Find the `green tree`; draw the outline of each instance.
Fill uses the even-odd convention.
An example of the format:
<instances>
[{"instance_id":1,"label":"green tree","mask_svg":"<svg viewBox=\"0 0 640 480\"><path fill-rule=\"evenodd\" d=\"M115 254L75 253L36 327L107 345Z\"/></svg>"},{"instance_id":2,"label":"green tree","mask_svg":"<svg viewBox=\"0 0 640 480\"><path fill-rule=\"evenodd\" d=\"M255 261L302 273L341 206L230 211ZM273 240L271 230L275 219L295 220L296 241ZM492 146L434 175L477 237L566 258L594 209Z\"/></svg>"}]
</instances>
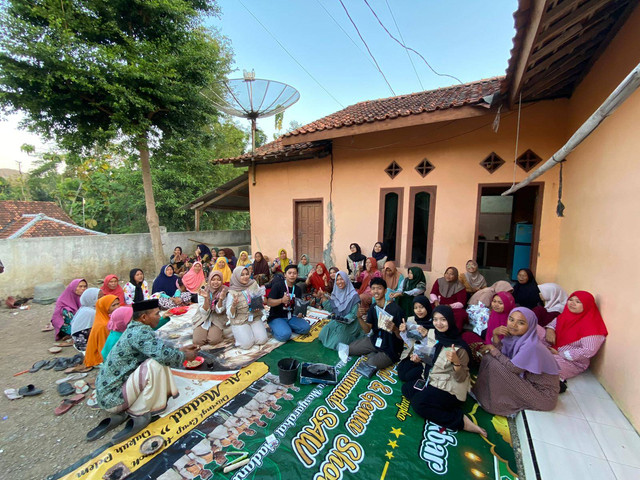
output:
<instances>
[{"instance_id":1,"label":"green tree","mask_svg":"<svg viewBox=\"0 0 640 480\"><path fill-rule=\"evenodd\" d=\"M159 268L164 261L152 183L150 152L153 147L186 136L210 123L217 113L212 105L201 93L203 88L211 88L228 73L230 54L225 42L203 27L202 20L206 15L218 14L213 0L119 0L85 0L81 2L42 0L8 0L1 11L0 50L0 104L5 111L23 111L30 128L48 138L53 138L66 149L77 152L118 139L135 152L139 162L144 192L147 225L151 234L155 262Z\"/></svg>"}]
</instances>

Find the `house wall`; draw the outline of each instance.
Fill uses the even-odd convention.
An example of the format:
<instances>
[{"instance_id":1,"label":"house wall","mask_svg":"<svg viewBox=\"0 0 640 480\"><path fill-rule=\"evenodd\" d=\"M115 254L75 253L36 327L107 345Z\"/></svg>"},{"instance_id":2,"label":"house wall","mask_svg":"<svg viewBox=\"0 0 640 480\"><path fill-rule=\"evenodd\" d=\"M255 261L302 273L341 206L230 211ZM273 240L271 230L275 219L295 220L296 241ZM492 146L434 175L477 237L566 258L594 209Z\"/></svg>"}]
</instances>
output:
<instances>
[{"instance_id":1,"label":"house wall","mask_svg":"<svg viewBox=\"0 0 640 480\"><path fill-rule=\"evenodd\" d=\"M606 343L592 363L592 368L600 381L635 426L640 429L640 383L635 374L640 331L636 326L640 313L640 305L637 301L638 283L633 276L640 266L638 243L640 236L640 170L639 166L640 138L640 91L636 91L568 157L564 168L565 178L563 202L566 206L565 217L561 221L560 252L558 267L558 281L569 290L587 290L594 294L609 332ZM569 102L568 116L570 133L574 132L601 104L605 99L640 61L640 8L636 8L616 37L575 91Z\"/></svg>"},{"instance_id":2,"label":"house wall","mask_svg":"<svg viewBox=\"0 0 640 480\"><path fill-rule=\"evenodd\" d=\"M437 186L434 226L433 268L427 272L428 282L432 283L450 264L462 268L473 255L479 184L512 183L514 178L514 158L517 112L502 112L498 134L491 131L494 115L338 139L333 143L333 182L331 195L331 158L257 166L257 185L251 187L252 249L273 258L279 248L285 247L291 255L293 247L293 200L323 198L325 221L324 231L325 261L344 269L350 242L359 243L367 255L378 238L380 188L404 187L400 265L404 271L409 223L407 219L411 200L409 190L411 186L433 185ZM527 106L522 109L518 153L522 153L530 148L545 160L561 146L566 136L565 115L567 100L560 100ZM537 276L542 281L555 281L559 250L558 241L560 222L556 215L557 175L555 171L540 178L544 184ZM491 175L478 164L493 151L507 162ZM436 168L423 179L414 168L426 157ZM404 169L395 179L391 179L383 170L393 159ZM526 177L526 173L517 166L515 173L516 182Z\"/></svg>"},{"instance_id":3,"label":"house wall","mask_svg":"<svg viewBox=\"0 0 640 480\"><path fill-rule=\"evenodd\" d=\"M66 284L74 278L86 278L90 285L97 285L107 274L116 273L123 284L127 282L131 268L142 268L148 281L156 277L150 234L124 234L122 235L58 237L29 238L8 240L0 240L0 257L5 267L5 271L0 277L0 299L10 295L33 296L34 286L38 284L58 281ZM210 246L235 248L237 255L239 246L244 250L250 241L250 232L246 230L228 231L164 232L162 236L164 255L168 260L176 246L182 246L184 253L192 253L197 243L191 240L204 243Z\"/></svg>"}]
</instances>

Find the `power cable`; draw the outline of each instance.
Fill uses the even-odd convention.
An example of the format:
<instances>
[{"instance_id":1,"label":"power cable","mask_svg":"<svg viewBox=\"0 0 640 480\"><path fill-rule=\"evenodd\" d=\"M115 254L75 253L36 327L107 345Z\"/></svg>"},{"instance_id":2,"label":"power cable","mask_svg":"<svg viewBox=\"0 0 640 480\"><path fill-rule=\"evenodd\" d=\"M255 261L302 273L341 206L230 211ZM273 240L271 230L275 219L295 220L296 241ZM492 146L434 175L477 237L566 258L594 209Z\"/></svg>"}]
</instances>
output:
<instances>
[{"instance_id":1,"label":"power cable","mask_svg":"<svg viewBox=\"0 0 640 480\"><path fill-rule=\"evenodd\" d=\"M368 45L364 39L352 18L349 13L345 5L342 0L339 1L345 11L346 14L358 34L358 35L365 46L369 54L373 60L379 72L382 76L387 84L393 96L397 96L386 77L382 71L378 63L370 50Z\"/></svg>"},{"instance_id":2,"label":"power cable","mask_svg":"<svg viewBox=\"0 0 640 480\"><path fill-rule=\"evenodd\" d=\"M401 32L397 22L389 4L388 0L384 0L395 25L401 40L404 44L404 39ZM425 90L425 89L418 74L417 70L409 52L406 48L405 51L414 71L421 88L421 90Z\"/></svg>"},{"instance_id":3,"label":"power cable","mask_svg":"<svg viewBox=\"0 0 640 480\"><path fill-rule=\"evenodd\" d=\"M396 38L391 33L381 21L376 13L370 5L367 0L363 0L368 7L378 22L390 37L404 48L417 54L425 63L431 71L437 75L451 78L457 80L460 84L464 84L460 79L452 75L437 72L429 63L419 52L412 48L407 46L402 42ZM342 3L342 0L339 1Z\"/></svg>"},{"instance_id":4,"label":"power cable","mask_svg":"<svg viewBox=\"0 0 640 480\"><path fill-rule=\"evenodd\" d=\"M286 48L275 36L246 6L241 0L237 0L247 11L260 25L278 44L310 78L328 94L340 107L344 109L345 107L336 97L332 95L330 91L326 88L304 67Z\"/></svg>"}]
</instances>

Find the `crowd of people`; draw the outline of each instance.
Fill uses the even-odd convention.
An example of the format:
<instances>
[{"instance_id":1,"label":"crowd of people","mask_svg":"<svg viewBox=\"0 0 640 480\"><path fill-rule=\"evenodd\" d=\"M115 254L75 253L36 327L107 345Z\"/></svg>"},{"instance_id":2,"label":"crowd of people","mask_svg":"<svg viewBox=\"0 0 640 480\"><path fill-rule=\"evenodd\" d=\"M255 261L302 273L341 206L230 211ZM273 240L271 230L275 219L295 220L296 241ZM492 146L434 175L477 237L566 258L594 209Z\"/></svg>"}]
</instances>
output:
<instances>
[{"instance_id":1,"label":"crowd of people","mask_svg":"<svg viewBox=\"0 0 640 480\"><path fill-rule=\"evenodd\" d=\"M149 287L142 269L133 268L124 287L115 274L107 275L100 288L89 288L86 279L73 280L58 299L51 322L57 340L70 341L85 355L79 370L101 366L96 382L97 404L111 414L105 428L128 421L124 435L132 435L149 424L152 415L166 408L168 398L178 394L170 369L195 358L200 347L223 342L225 328L229 327L237 347L244 350L267 343L269 336L284 343L294 334L306 334L311 330L301 307L312 305L331 313L318 338L325 347L367 357L365 363L375 371L396 364L404 395L418 414L446 428L487 434L464 414L462 407L470 392L489 413L509 415L524 409L553 410L567 380L585 371L608 333L592 294L581 290L568 295L560 285L549 283L538 285L530 269L519 270L515 285L503 280L488 286L475 261L469 259L462 274L455 266L448 267L427 292L427 280L421 268L411 267L403 275L378 241L368 257L357 243L351 244L344 271L320 262L313 265L308 254L302 254L297 264L282 247L271 262L263 253L242 251L237 258L231 248L215 249L200 243L190 257L178 246ZM194 318L193 344L177 348L161 341L154 332L169 321L169 315L159 312L198 303ZM470 389L469 365L479 365L478 379Z\"/></svg>"}]
</instances>

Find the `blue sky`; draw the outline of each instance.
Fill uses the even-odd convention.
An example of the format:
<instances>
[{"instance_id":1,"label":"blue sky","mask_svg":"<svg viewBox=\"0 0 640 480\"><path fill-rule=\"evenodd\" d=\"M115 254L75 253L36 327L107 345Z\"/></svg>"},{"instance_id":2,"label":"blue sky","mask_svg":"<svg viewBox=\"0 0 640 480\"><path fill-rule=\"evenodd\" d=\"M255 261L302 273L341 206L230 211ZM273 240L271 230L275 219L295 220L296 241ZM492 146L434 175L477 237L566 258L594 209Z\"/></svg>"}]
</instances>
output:
<instances>
[{"instance_id":1,"label":"blue sky","mask_svg":"<svg viewBox=\"0 0 640 480\"><path fill-rule=\"evenodd\" d=\"M339 0L219 0L220 17L207 20L207 25L215 28L228 39L234 52L234 78L242 77L242 71L254 69L257 77L288 83L299 90L301 97L299 102L285 112L284 128L292 119L304 124L361 101L394 96L389 87L374 65L356 31L347 16ZM422 54L436 71L454 76L466 82L505 74L514 35L513 14L517 7L517 0L367 0L382 22L397 39L399 34L389 10L390 6L405 43ZM342 0L396 95L432 89L457 83L453 78L435 75L418 56L411 54L417 76L404 49L383 30L363 0ZM23 160L23 169L28 168L30 160L18 150L23 143L35 144L41 152L44 148L37 137L17 130L18 120L14 117L0 123L0 168L17 168L16 160ZM251 12L322 86L318 85L278 44L253 17ZM273 116L259 121L258 125L271 137L275 131ZM239 124L248 128L248 121L238 120Z\"/></svg>"}]
</instances>

